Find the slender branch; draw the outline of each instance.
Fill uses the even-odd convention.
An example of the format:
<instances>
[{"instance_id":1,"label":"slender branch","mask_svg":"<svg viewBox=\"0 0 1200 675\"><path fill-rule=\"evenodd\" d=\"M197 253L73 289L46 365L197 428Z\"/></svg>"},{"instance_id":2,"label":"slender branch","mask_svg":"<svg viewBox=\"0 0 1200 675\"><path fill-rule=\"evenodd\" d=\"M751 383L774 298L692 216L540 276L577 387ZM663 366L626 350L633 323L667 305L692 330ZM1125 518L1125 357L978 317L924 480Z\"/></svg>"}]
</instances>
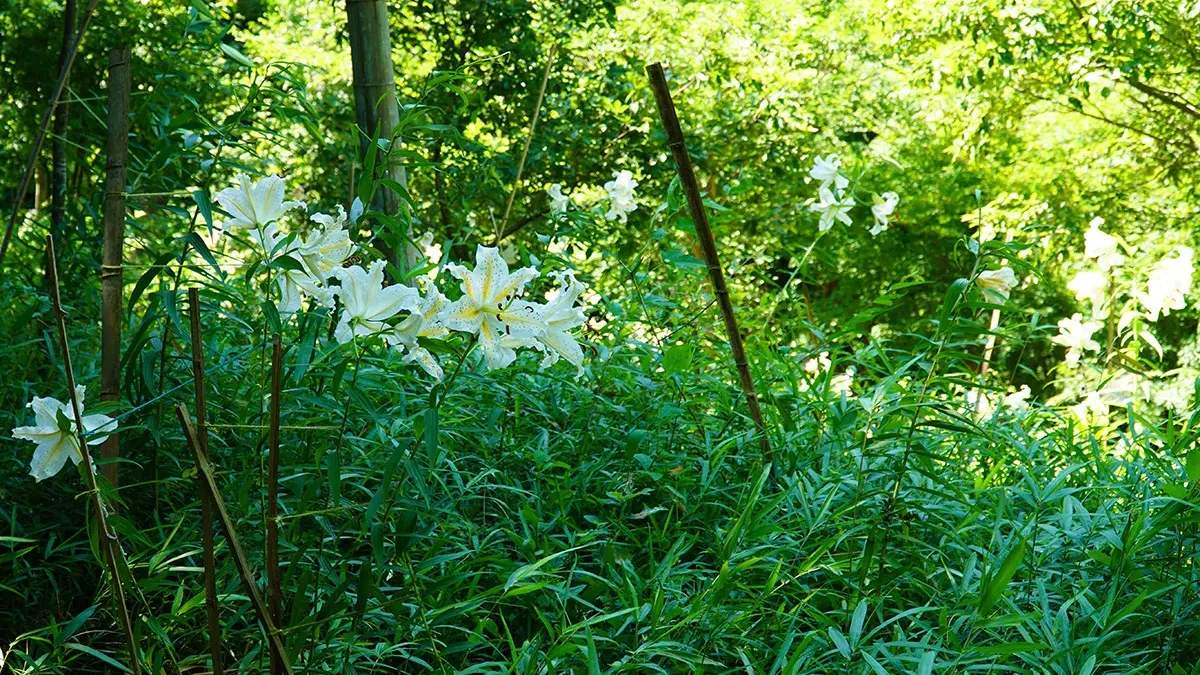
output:
<instances>
[{"instance_id":1,"label":"slender branch","mask_svg":"<svg viewBox=\"0 0 1200 675\"><path fill-rule=\"evenodd\" d=\"M76 440L82 459L89 491L96 513L102 556L108 568L112 590L134 675L140 675L141 671L139 653L120 575L120 568L129 568L115 534L110 528L107 521L107 512L95 476L95 470L87 444L80 403L77 395L66 326L66 315L61 303L53 237L47 234L46 243L47 273L49 290L57 325L62 357L75 425Z\"/></svg>"},{"instance_id":2,"label":"slender branch","mask_svg":"<svg viewBox=\"0 0 1200 675\"><path fill-rule=\"evenodd\" d=\"M276 626L282 627L281 571L279 566L278 511L280 437L280 402L282 386L282 351L281 335L275 334L273 342L270 411L270 419L266 519L266 542L265 561L267 580L267 601L272 620ZM270 668L271 675L279 675L282 671L282 660L274 650L271 655Z\"/></svg>"},{"instance_id":3,"label":"slender branch","mask_svg":"<svg viewBox=\"0 0 1200 675\"><path fill-rule=\"evenodd\" d=\"M210 654L212 661L212 675L224 675L223 665L220 611L216 590L215 571L215 552L212 499L200 481L200 495L206 614L208 626ZM200 449L208 458L208 434L205 375L205 362L201 324L199 292L196 287L188 288L190 330L197 427Z\"/></svg>"},{"instance_id":4,"label":"slender branch","mask_svg":"<svg viewBox=\"0 0 1200 675\"><path fill-rule=\"evenodd\" d=\"M510 192L500 224L496 230L495 245L499 245L500 241L504 238L505 232L515 198L520 188L521 180L530 145L535 134L537 124L542 106L549 77L555 58L557 50L557 43L550 48L547 56L547 60L534 110L531 119L529 131L524 143L512 191Z\"/></svg>"},{"instance_id":5,"label":"slender branch","mask_svg":"<svg viewBox=\"0 0 1200 675\"><path fill-rule=\"evenodd\" d=\"M288 675L292 675L292 670L280 632L272 619L254 580L254 575L215 481L212 468L202 449L195 429L192 424L185 404L181 403L176 411L203 485L208 492L225 534L244 588L267 635L270 648L280 658L284 672Z\"/></svg>"},{"instance_id":6,"label":"slender branch","mask_svg":"<svg viewBox=\"0 0 1200 675\"><path fill-rule=\"evenodd\" d=\"M27 165L17 192L14 196L13 206L0 247L0 270L2 268L15 226L17 215L22 205L34 172L38 156L50 126L51 119L65 88L66 83L84 33L88 26L99 0L90 0L71 46L67 51L66 57L50 99L50 103L44 113L32 147Z\"/></svg>"},{"instance_id":7,"label":"slender branch","mask_svg":"<svg viewBox=\"0 0 1200 675\"><path fill-rule=\"evenodd\" d=\"M748 363L739 329L699 187L696 181L682 131L661 64L653 63L647 69L661 119L665 128L668 144L673 154L681 186L685 195L706 262L715 297L719 305L742 389L745 395L749 413L756 426L764 461L769 464L773 462L773 455L759 401Z\"/></svg>"},{"instance_id":8,"label":"slender branch","mask_svg":"<svg viewBox=\"0 0 1200 675\"><path fill-rule=\"evenodd\" d=\"M56 237L60 235L65 218L65 205L67 185L66 144L69 116L69 106L67 101L59 101L55 109L52 139L52 188L51 231ZM77 19L77 0L64 0L62 42L59 61L59 70L62 71L66 63Z\"/></svg>"}]
</instances>

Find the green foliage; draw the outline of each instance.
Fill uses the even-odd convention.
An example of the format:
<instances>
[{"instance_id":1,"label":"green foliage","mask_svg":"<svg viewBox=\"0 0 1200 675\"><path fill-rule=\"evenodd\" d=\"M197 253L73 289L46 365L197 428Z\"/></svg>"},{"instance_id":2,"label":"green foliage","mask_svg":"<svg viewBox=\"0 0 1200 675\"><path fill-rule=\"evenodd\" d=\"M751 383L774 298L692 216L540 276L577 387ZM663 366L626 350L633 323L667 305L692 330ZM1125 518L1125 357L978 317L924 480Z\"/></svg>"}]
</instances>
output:
<instances>
[{"instance_id":1,"label":"green foliage","mask_svg":"<svg viewBox=\"0 0 1200 675\"><path fill-rule=\"evenodd\" d=\"M1197 30L1181 3L1007 3L609 2L393 2L391 22L403 121L359 158L344 20L340 3L103 3L72 77L70 227L58 237L76 380L97 391L104 52L122 42L135 52L120 405L88 407L121 418L120 490L100 481L130 566L123 571L145 671L208 672L197 475L171 408L194 399L185 287L201 288L211 454L222 494L256 572L264 569L270 336L285 338L280 515L284 641L298 672L577 673L1200 673L1200 456L1193 382L1200 371L1194 299L1169 315L1113 333L1078 369L1063 367L1052 324L1085 306L1065 285L1089 265L1082 234L1099 214L1135 261L1108 279L1133 310L1148 269L1174 246L1196 244L1194 57ZM449 376L437 384L374 338L339 346L331 337L337 316L315 305L290 318L270 298L274 276L303 268L289 255L264 263L241 233L213 234L225 216L212 195L237 173L283 173L324 211L390 189L404 202L399 215L368 213L354 236L400 249L409 224L444 250L444 259L390 275L408 283L492 241L516 177L541 75L554 52L549 88L503 243L521 261L535 255L547 269L577 269L589 284L585 374L523 356L512 368L488 373L462 335L430 342ZM98 556L97 528L71 470L38 484L28 476L29 444L3 438L0 473L0 667L16 673L116 672L129 666ZM46 210L24 209L1 283L0 429L27 425L32 396L64 396L65 379L42 277ZM665 61L747 342L776 462L764 467L642 67ZM0 49L0 179L14 185L55 71L58 3L5 4ZM267 672L267 645L222 536L215 568L228 672ZM855 197L854 226L818 232L812 158L838 152ZM1131 372L1157 389L1105 408L1103 424L1070 407ZM627 220L605 220L602 184L624 168L638 180L639 207ZM980 291L980 274L1006 265L1024 282L1005 303ZM870 235L872 192L901 194L888 231ZM573 200L570 211L552 217L544 189L557 182ZM378 180L387 161L405 163L409 186ZM999 403L1018 383L1032 386L1030 403Z\"/></svg>"}]
</instances>

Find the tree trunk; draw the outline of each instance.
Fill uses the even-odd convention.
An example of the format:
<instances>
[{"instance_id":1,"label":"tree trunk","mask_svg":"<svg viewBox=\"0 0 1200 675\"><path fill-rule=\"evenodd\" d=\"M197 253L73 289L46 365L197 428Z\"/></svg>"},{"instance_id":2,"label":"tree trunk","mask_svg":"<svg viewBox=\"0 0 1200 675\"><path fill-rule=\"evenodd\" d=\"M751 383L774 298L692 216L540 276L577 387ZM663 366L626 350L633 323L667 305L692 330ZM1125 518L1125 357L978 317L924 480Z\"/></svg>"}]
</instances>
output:
<instances>
[{"instance_id":1,"label":"tree trunk","mask_svg":"<svg viewBox=\"0 0 1200 675\"><path fill-rule=\"evenodd\" d=\"M394 70L391 53L387 6L385 0L346 0L357 123L361 133L360 156L365 157L369 144L375 136L390 141L400 118L395 89ZM400 198L390 189L382 188L376 191L371 209L394 216L399 210ZM407 176L403 165L389 161L383 171L383 175L407 189ZM405 235L409 242L405 248L404 261L409 268L416 263L416 248L411 245L412 235L411 223Z\"/></svg>"}]
</instances>

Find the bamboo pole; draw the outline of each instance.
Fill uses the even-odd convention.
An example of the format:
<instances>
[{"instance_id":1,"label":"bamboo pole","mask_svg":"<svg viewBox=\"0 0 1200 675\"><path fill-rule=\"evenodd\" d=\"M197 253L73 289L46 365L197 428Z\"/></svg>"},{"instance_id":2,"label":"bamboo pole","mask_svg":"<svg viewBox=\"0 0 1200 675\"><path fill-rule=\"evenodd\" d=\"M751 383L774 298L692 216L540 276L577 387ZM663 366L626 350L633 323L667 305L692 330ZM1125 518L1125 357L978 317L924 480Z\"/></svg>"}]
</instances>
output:
<instances>
[{"instance_id":1,"label":"bamboo pole","mask_svg":"<svg viewBox=\"0 0 1200 675\"><path fill-rule=\"evenodd\" d=\"M56 237L60 236L65 218L65 205L67 185L66 144L69 116L69 104L65 101L58 101L54 113L52 140L52 182L51 233ZM62 72L66 65L77 18L77 0L64 0L62 41L59 60L59 71Z\"/></svg>"},{"instance_id":2,"label":"bamboo pole","mask_svg":"<svg viewBox=\"0 0 1200 675\"><path fill-rule=\"evenodd\" d=\"M111 588L134 675L140 675L141 669L139 654L119 569L128 567L115 533L109 528L106 509L95 476L95 469L86 440L81 408L76 391L66 324L66 315L61 302L53 237L47 234L46 245L47 272L49 291L57 326L63 366L65 371L79 449L82 459L89 492L95 509L102 557L108 569Z\"/></svg>"},{"instance_id":3,"label":"bamboo pole","mask_svg":"<svg viewBox=\"0 0 1200 675\"><path fill-rule=\"evenodd\" d=\"M42 117L19 188L14 196L12 209L0 247L0 270L2 268L14 230L17 216L22 206L37 163L38 157L50 126L51 118L63 92L81 41L99 0L90 0L67 54L65 65L61 70L50 98L50 102Z\"/></svg>"},{"instance_id":4,"label":"bamboo pole","mask_svg":"<svg viewBox=\"0 0 1200 675\"><path fill-rule=\"evenodd\" d=\"M266 633L270 649L277 654L286 675L292 675L292 670L281 635L268 610L256 585L252 570L217 486L211 465L201 449L199 438L190 420L186 405L181 402L176 411L203 485L208 492L212 503L223 529L243 586Z\"/></svg>"},{"instance_id":5,"label":"bamboo pole","mask_svg":"<svg viewBox=\"0 0 1200 675\"><path fill-rule=\"evenodd\" d=\"M281 335L275 334L273 342L271 392L269 425L268 491L266 511L266 549L265 562L267 577L267 599L269 612L275 625L282 627L281 571L279 565L278 518L279 469L280 457L280 413L282 382L282 351ZM282 674L282 663L276 653L272 651L270 667L271 675Z\"/></svg>"},{"instance_id":6,"label":"bamboo pole","mask_svg":"<svg viewBox=\"0 0 1200 675\"><path fill-rule=\"evenodd\" d=\"M555 58L558 44L554 44L549 51L546 64L532 116L528 133L524 143L513 187L508 197L501 222L496 231L495 246L499 246L505 235L512 207L516 196L520 189L522 176L530 146L535 133L542 106L549 77Z\"/></svg>"},{"instance_id":7,"label":"bamboo pole","mask_svg":"<svg viewBox=\"0 0 1200 675\"><path fill-rule=\"evenodd\" d=\"M102 295L102 333L100 397L102 401L118 401L120 397L121 332L123 283L122 271L125 210L126 169L128 149L128 117L131 82L130 69L131 56L129 48L113 48L109 54L108 93L108 129L106 171L106 191L103 210ZM119 433L112 433L101 447L101 459L108 460L100 470L113 487L118 486L120 447Z\"/></svg>"},{"instance_id":8,"label":"bamboo pole","mask_svg":"<svg viewBox=\"0 0 1200 675\"><path fill-rule=\"evenodd\" d=\"M212 675L223 675L222 637L220 619L220 610L216 591L215 554L212 500L200 480L200 494L206 616L208 624L210 654L212 662ZM188 289L192 360L196 413L196 425L200 450L207 459L209 455L205 375L205 362L200 314L200 304L198 288L193 287Z\"/></svg>"},{"instance_id":9,"label":"bamboo pole","mask_svg":"<svg viewBox=\"0 0 1200 675\"><path fill-rule=\"evenodd\" d=\"M360 156L365 157L373 134L378 133L378 138L391 140L400 119L391 54L388 14L386 0L346 0L349 40L351 48L352 74L357 123L361 132ZM371 208L389 215L395 215L399 210L400 197L388 189L381 189L376 192ZM388 161L384 171L385 175L407 189L407 175L404 166L398 162ZM411 242L412 236L411 222L408 231L404 259L408 269L416 264L418 252ZM394 251L385 251L392 258L397 257Z\"/></svg>"},{"instance_id":10,"label":"bamboo pole","mask_svg":"<svg viewBox=\"0 0 1200 675\"><path fill-rule=\"evenodd\" d=\"M686 198L704 256L717 303L720 309L741 386L745 396L749 414L756 425L763 459L768 464L773 463L773 455L759 401L748 363L739 329L699 187L696 181L682 131L661 64L653 62L647 69L659 112L674 159L681 186Z\"/></svg>"}]
</instances>

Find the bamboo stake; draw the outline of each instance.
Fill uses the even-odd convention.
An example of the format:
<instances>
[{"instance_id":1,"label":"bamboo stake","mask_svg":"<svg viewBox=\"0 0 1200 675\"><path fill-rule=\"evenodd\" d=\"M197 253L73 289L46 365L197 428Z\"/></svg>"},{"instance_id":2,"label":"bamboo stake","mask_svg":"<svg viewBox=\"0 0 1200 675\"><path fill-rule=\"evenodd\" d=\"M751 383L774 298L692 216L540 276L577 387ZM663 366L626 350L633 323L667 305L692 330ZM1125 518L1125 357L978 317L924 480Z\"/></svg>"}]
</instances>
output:
<instances>
[{"instance_id":1,"label":"bamboo stake","mask_svg":"<svg viewBox=\"0 0 1200 675\"><path fill-rule=\"evenodd\" d=\"M57 325L62 358L76 430L77 440L84 467L88 488L96 513L102 557L109 571L111 589L117 606L117 613L124 635L134 675L140 675L141 670L139 653L120 575L120 568L129 568L115 533L109 528L106 510L95 477L95 470L84 434L82 411L76 391L66 324L66 315L61 303L53 237L47 234L46 241L47 274L50 296Z\"/></svg>"},{"instance_id":2,"label":"bamboo stake","mask_svg":"<svg viewBox=\"0 0 1200 675\"><path fill-rule=\"evenodd\" d=\"M205 600L213 675L223 675L222 642L219 605L216 591L215 552L212 501L201 479L200 488L205 595ZM205 362L200 314L199 290L193 287L188 290L192 359L198 438L201 452L208 458L208 427L206 419L206 401Z\"/></svg>"},{"instance_id":3,"label":"bamboo stake","mask_svg":"<svg viewBox=\"0 0 1200 675\"><path fill-rule=\"evenodd\" d=\"M499 246L505 235L512 207L516 196L520 189L522 175L531 142L534 136L544 98L549 76L556 56L557 43L550 49L531 120L529 131L524 143L512 191L510 192L500 224L496 231L495 245Z\"/></svg>"},{"instance_id":4,"label":"bamboo stake","mask_svg":"<svg viewBox=\"0 0 1200 675\"><path fill-rule=\"evenodd\" d=\"M349 40L351 48L352 74L357 123L362 133L360 155L364 157L372 140L371 135L378 132L380 139L391 139L400 119L391 53L388 14L386 0L346 0ZM387 188L377 192L372 208L394 216L399 210L400 197ZM385 175L407 189L406 170L402 164L389 162L385 169ZM406 236L409 242L405 247L404 260L408 270L416 264L418 252L411 242L413 235L410 223ZM385 252L391 258L396 254Z\"/></svg>"},{"instance_id":5,"label":"bamboo stake","mask_svg":"<svg viewBox=\"0 0 1200 675\"><path fill-rule=\"evenodd\" d=\"M50 102L42 117L21 182L13 200L13 205L2 242L0 242L0 270L2 268L15 226L17 216L23 204L41 149L50 126L50 122L58 102L65 88L66 82L84 33L88 26L99 0L90 0L83 16L82 22L76 32L63 67L50 97Z\"/></svg>"},{"instance_id":6,"label":"bamboo stake","mask_svg":"<svg viewBox=\"0 0 1200 675\"><path fill-rule=\"evenodd\" d=\"M52 140L52 184L51 233L56 237L60 236L65 216L65 204L67 184L66 149L66 139L69 117L69 104L65 101L58 101L54 113ZM58 71L62 72L66 64L77 17L77 0L65 0L63 12L63 28Z\"/></svg>"},{"instance_id":7,"label":"bamboo stake","mask_svg":"<svg viewBox=\"0 0 1200 675\"><path fill-rule=\"evenodd\" d=\"M114 47L109 54L108 97L108 130L106 172L106 192L103 209L102 298L102 335L100 396L102 401L118 401L120 397L121 334L123 281L122 271L125 210L126 167L128 150L128 117L131 82L130 71L130 49ZM100 470L113 487L118 486L120 447L119 433L113 432L101 447L101 458L108 461Z\"/></svg>"},{"instance_id":8,"label":"bamboo stake","mask_svg":"<svg viewBox=\"0 0 1200 675\"><path fill-rule=\"evenodd\" d=\"M742 389L745 395L748 411L757 428L763 459L768 464L773 463L773 455L758 398L715 244L699 188L695 178L682 131L661 64L653 62L647 69L659 112L675 162L681 186L684 192L706 262L715 297L720 309Z\"/></svg>"},{"instance_id":9,"label":"bamboo stake","mask_svg":"<svg viewBox=\"0 0 1200 675\"><path fill-rule=\"evenodd\" d=\"M276 626L282 627L282 609L281 572L279 564L278 517L279 470L280 450L280 403L282 384L282 352L281 335L275 334L273 342L268 470L268 498L266 510L266 550L265 561L267 577L267 601L272 620ZM275 652L271 654L270 671L272 675L279 675L282 671L282 664Z\"/></svg>"},{"instance_id":10,"label":"bamboo stake","mask_svg":"<svg viewBox=\"0 0 1200 675\"><path fill-rule=\"evenodd\" d=\"M281 635L270 615L255 582L253 573L217 486L211 465L203 452L195 429L192 424L185 404L181 403L176 411L203 485L208 492L226 536L227 541L244 588L267 635L270 649L279 656L285 675L292 675L292 670Z\"/></svg>"}]
</instances>

